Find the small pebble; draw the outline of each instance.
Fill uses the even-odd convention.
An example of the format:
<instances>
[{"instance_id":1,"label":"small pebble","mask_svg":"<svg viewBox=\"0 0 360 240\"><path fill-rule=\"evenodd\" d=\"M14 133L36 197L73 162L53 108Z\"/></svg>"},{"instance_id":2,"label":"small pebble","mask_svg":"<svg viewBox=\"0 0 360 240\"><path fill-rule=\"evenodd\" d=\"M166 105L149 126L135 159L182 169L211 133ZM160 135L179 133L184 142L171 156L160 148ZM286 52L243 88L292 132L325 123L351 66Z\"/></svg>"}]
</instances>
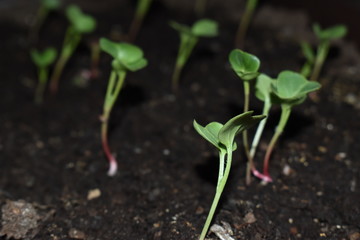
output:
<instances>
[{"instance_id":1,"label":"small pebble","mask_svg":"<svg viewBox=\"0 0 360 240\"><path fill-rule=\"evenodd\" d=\"M69 237L75 239L85 239L85 233L74 228L71 228L68 233Z\"/></svg>"},{"instance_id":2,"label":"small pebble","mask_svg":"<svg viewBox=\"0 0 360 240\"><path fill-rule=\"evenodd\" d=\"M98 189L93 189L88 191L87 200L89 200L89 201L97 198L101 196L101 191L97 188Z\"/></svg>"}]
</instances>

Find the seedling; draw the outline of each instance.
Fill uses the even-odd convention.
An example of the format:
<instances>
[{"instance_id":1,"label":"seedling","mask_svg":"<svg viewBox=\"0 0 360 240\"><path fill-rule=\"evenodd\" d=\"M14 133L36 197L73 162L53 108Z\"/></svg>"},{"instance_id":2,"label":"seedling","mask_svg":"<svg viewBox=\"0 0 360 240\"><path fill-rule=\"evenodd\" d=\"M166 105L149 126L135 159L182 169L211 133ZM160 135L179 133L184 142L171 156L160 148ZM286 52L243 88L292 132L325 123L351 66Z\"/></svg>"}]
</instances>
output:
<instances>
[{"instance_id":1,"label":"seedling","mask_svg":"<svg viewBox=\"0 0 360 240\"><path fill-rule=\"evenodd\" d=\"M136 9L134 17L130 27L129 34L129 41L134 41L142 25L144 19L148 12L150 7L153 0L138 0Z\"/></svg>"},{"instance_id":2,"label":"seedling","mask_svg":"<svg viewBox=\"0 0 360 240\"><path fill-rule=\"evenodd\" d=\"M48 78L48 69L49 67L55 60L57 53L56 49L52 48L47 48L42 52L40 52L33 48L30 52L31 58L34 63L37 66L38 70L38 83L35 92L35 96L34 100L36 104L40 104L43 102L43 98L44 92Z\"/></svg>"},{"instance_id":3,"label":"seedling","mask_svg":"<svg viewBox=\"0 0 360 240\"><path fill-rule=\"evenodd\" d=\"M38 10L36 17L35 23L32 30L30 34L30 39L33 40L37 40L39 32L43 24L51 11L58 10L61 4L60 0L41 0L40 2L41 4Z\"/></svg>"},{"instance_id":4,"label":"seedling","mask_svg":"<svg viewBox=\"0 0 360 240\"><path fill-rule=\"evenodd\" d=\"M313 26L313 30L316 36L320 42L317 48L316 56L312 73L310 79L314 81L317 81L323 65L326 58L327 57L331 41L337 39L341 38L345 36L347 32L347 30L346 26L342 25L338 25L325 29L321 29L320 25L318 24L314 24Z\"/></svg>"},{"instance_id":5,"label":"seedling","mask_svg":"<svg viewBox=\"0 0 360 240\"><path fill-rule=\"evenodd\" d=\"M253 14L258 2L258 0L247 0L246 5L246 7L240 22L236 35L235 42L235 46L238 48L242 49L244 45L244 42L247 30L250 22L252 18Z\"/></svg>"},{"instance_id":6,"label":"seedling","mask_svg":"<svg viewBox=\"0 0 360 240\"><path fill-rule=\"evenodd\" d=\"M217 36L218 32L218 25L215 21L207 19L201 19L194 23L191 27L174 22L170 22L171 27L178 31L180 36L180 45L176 62L175 67L172 78L172 87L173 91L177 91L178 87L179 78L182 70L188 59L193 49L198 41L199 37L213 37Z\"/></svg>"},{"instance_id":7,"label":"seedling","mask_svg":"<svg viewBox=\"0 0 360 240\"><path fill-rule=\"evenodd\" d=\"M110 166L108 172L108 176L114 176L117 171L117 162L115 158L112 154L109 147L107 134L108 130L108 125L110 114L118 96L121 89L124 83L125 78L128 71L134 72L143 68L147 65L147 60L143 56L143 52L141 49L134 45L126 43L116 43L109 40L105 38L100 38L100 49L107 53L113 57L112 65L112 69L109 80L104 103L103 108L103 113L100 118L102 123L101 126L101 134L102 144L105 154L109 161Z\"/></svg>"},{"instance_id":8,"label":"seedling","mask_svg":"<svg viewBox=\"0 0 360 240\"><path fill-rule=\"evenodd\" d=\"M215 196L201 234L199 240L204 240L207 233L219 201L224 188L228 178L230 171L232 159L232 152L236 150L235 137L242 132L247 129L261 121L265 116L262 115L252 116L253 111L249 111L234 117L231 119L223 125L223 124L216 122L212 122L204 127L200 125L194 120L193 124L196 131L204 138L212 144L218 149L219 153L219 167L218 178Z\"/></svg>"},{"instance_id":9,"label":"seedling","mask_svg":"<svg viewBox=\"0 0 360 240\"><path fill-rule=\"evenodd\" d=\"M64 40L62 50L55 66L55 68L50 81L50 89L53 94L57 93L58 87L58 83L64 68L69 59L73 54L81 40L83 34L93 32L96 26L96 22L94 18L89 15L83 13L79 7L75 5L70 5L66 10L66 15L70 23L70 25L67 29Z\"/></svg>"},{"instance_id":10,"label":"seedling","mask_svg":"<svg viewBox=\"0 0 360 240\"><path fill-rule=\"evenodd\" d=\"M264 102L263 108L262 115L268 116L272 103L271 97L272 91L271 86L274 81L275 80L264 74L260 74L257 79L255 89L255 94L258 99ZM253 139L249 155L246 174L246 183L248 186L251 182L251 170L255 176L260 177L261 176L254 166L253 161L255 156L256 150L260 140L268 118L264 118L259 124Z\"/></svg>"},{"instance_id":11,"label":"seedling","mask_svg":"<svg viewBox=\"0 0 360 240\"><path fill-rule=\"evenodd\" d=\"M312 81L308 81L303 75L290 71L282 71L278 76L278 78L271 84L274 100L271 100L278 103L281 105L281 114L279 122L277 126L274 134L267 148L264 159L263 174L258 173L258 177L267 182L271 182L272 180L268 169L270 157L275 145L276 144L286 125L288 120L291 113L292 107L300 104L305 101L307 94L314 91L318 90L321 86L318 82Z\"/></svg>"},{"instance_id":12,"label":"seedling","mask_svg":"<svg viewBox=\"0 0 360 240\"><path fill-rule=\"evenodd\" d=\"M229 57L229 61L232 68L238 76L243 80L244 92L244 106L243 111L246 112L249 110L250 92L250 81L256 78L259 74L260 60L255 56L251 54L245 52L238 49L234 49L236 50L231 51ZM252 165L252 161L250 156L250 152L247 134L246 129L243 133L243 143L247 157L249 161L248 170ZM249 172L250 170L246 171Z\"/></svg>"}]
</instances>

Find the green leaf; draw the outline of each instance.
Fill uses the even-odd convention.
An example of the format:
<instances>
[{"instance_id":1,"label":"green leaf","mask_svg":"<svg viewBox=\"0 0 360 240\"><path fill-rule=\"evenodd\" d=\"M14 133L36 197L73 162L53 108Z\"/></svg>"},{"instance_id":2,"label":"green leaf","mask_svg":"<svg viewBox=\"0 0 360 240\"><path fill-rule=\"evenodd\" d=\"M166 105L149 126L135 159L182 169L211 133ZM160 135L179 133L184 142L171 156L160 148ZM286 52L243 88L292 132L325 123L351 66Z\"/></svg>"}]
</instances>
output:
<instances>
[{"instance_id":1,"label":"green leaf","mask_svg":"<svg viewBox=\"0 0 360 240\"><path fill-rule=\"evenodd\" d=\"M262 101L270 101L271 91L272 93L272 88L271 86L274 79L271 78L265 74L260 74L257 79L255 87L255 94L258 99Z\"/></svg>"},{"instance_id":2,"label":"green leaf","mask_svg":"<svg viewBox=\"0 0 360 240\"><path fill-rule=\"evenodd\" d=\"M218 35L218 23L215 21L208 19L201 19L194 23L191 29L192 34L198 37L214 37Z\"/></svg>"},{"instance_id":3,"label":"green leaf","mask_svg":"<svg viewBox=\"0 0 360 240\"><path fill-rule=\"evenodd\" d=\"M239 49L235 49L230 52L229 57L229 61L231 65L232 68L235 72L242 80L246 81L251 80L257 77L259 74L258 70L260 66L260 61L256 56L249 53L247 53Z\"/></svg>"},{"instance_id":4,"label":"green leaf","mask_svg":"<svg viewBox=\"0 0 360 240\"><path fill-rule=\"evenodd\" d=\"M320 25L318 24L314 24L313 26L313 30L315 34L320 40L324 40L328 41L341 38L345 36L347 33L347 27L344 25L337 25L330 27L326 29L321 29Z\"/></svg>"},{"instance_id":5,"label":"green leaf","mask_svg":"<svg viewBox=\"0 0 360 240\"><path fill-rule=\"evenodd\" d=\"M80 32L81 33L89 33L95 30L96 24L96 20L92 17L90 15L84 14L78 6L74 5L71 5L67 7L66 11L66 15L68 19L76 31Z\"/></svg>"},{"instance_id":6,"label":"green leaf","mask_svg":"<svg viewBox=\"0 0 360 240\"><path fill-rule=\"evenodd\" d=\"M276 81L272 85L274 93L281 99L286 101L290 101L298 99L304 97L308 93L317 90L322 86L317 82L309 81L302 75L295 72L289 71L282 71L279 75Z\"/></svg>"},{"instance_id":7,"label":"green leaf","mask_svg":"<svg viewBox=\"0 0 360 240\"><path fill-rule=\"evenodd\" d=\"M42 52L40 52L35 49L32 49L30 52L31 57L34 63L39 67L45 68L46 67L52 64L55 60L57 53L56 49L54 48L47 48Z\"/></svg>"},{"instance_id":8,"label":"green leaf","mask_svg":"<svg viewBox=\"0 0 360 240\"><path fill-rule=\"evenodd\" d=\"M193 122L193 125L196 131L205 139L216 147L220 150L223 150L224 148L220 143L218 138L218 134L220 130L223 126L223 124L216 122L212 122L208 124L204 127L197 123L195 119Z\"/></svg>"},{"instance_id":9,"label":"green leaf","mask_svg":"<svg viewBox=\"0 0 360 240\"><path fill-rule=\"evenodd\" d=\"M253 112L254 111L249 111L244 113L243 113L234 117L231 119L226 123L224 125L220 130L218 136L220 143L227 147L228 148L234 144L234 140L236 135L240 133L261 121L266 116L262 115L252 116Z\"/></svg>"},{"instance_id":10,"label":"green leaf","mask_svg":"<svg viewBox=\"0 0 360 240\"><path fill-rule=\"evenodd\" d=\"M126 43L117 43L109 40L105 38L100 38L100 48L105 52L112 56L114 58L113 65L114 68L120 70L126 70L135 71L141 69L147 65L147 60L143 56L143 51L138 47L134 45Z\"/></svg>"},{"instance_id":11,"label":"green leaf","mask_svg":"<svg viewBox=\"0 0 360 240\"><path fill-rule=\"evenodd\" d=\"M42 5L44 5L47 9L54 10L58 9L59 8L61 4L60 0L42 0L41 3L42 1Z\"/></svg>"}]
</instances>

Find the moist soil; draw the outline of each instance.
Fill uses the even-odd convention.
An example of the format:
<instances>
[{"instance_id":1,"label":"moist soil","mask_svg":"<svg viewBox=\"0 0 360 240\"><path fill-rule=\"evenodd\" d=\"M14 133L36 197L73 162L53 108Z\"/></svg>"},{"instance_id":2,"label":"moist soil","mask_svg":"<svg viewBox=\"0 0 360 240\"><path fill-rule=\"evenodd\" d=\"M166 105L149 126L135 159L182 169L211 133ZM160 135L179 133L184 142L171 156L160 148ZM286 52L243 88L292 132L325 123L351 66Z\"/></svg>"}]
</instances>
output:
<instances>
[{"instance_id":1,"label":"moist soil","mask_svg":"<svg viewBox=\"0 0 360 240\"><path fill-rule=\"evenodd\" d=\"M109 5L81 4L98 19L98 31L90 36L86 36L66 68L62 77L58 94L54 96L47 94L42 105L33 104L33 94L36 81L36 70L29 57L28 27L11 20L1 20L2 37L0 96L1 115L0 158L0 203L2 207L2 234L19 239L69 239L108 240L173 239L196 240L200 234L215 192L218 163L216 150L196 133L192 126L194 118L203 125L211 121L223 122L243 111L243 85L229 67L227 57L232 48L237 22L228 10L215 4L210 5L207 15L220 23L220 37L200 40L182 74L179 91L174 94L169 85L179 42L178 34L167 25L170 19L189 24L196 18L190 9L173 7L172 3L156 1L135 43L142 47L149 64L145 69L127 76L126 82L111 116L109 135L110 146L119 162L119 173L114 177L108 177L106 173L108 165L101 148L99 119L110 69L110 57L102 53L100 60L100 75L92 80L84 79L81 74L90 67L89 41L103 36L120 37L130 22L135 6L124 1L117 3L109 1ZM232 239L360 239L360 160L359 61L357 49L346 40L334 44L320 80L323 86L315 97L296 107L271 159L270 172L275 182L266 185L254 178L250 186L244 184L246 161L241 147L235 152L231 174L213 221L227 229ZM304 60L299 49L298 36L306 36L313 43L310 20L302 13L261 5L248 36L246 50L257 55L262 61L261 71L275 77L282 70L299 70ZM60 47L67 22L61 12L51 14L42 31L37 47L52 45ZM32 214L29 228L5 229L5 219L14 205L13 215L22 207ZM279 119L280 108L273 107L255 162L260 169L264 152ZM252 97L250 108L261 114L261 102ZM269 12L280 20L265 18ZM98 194L93 198L88 195L94 189ZM219 239L213 233L208 239ZM298 24L296 28L290 27L292 23Z\"/></svg>"}]
</instances>

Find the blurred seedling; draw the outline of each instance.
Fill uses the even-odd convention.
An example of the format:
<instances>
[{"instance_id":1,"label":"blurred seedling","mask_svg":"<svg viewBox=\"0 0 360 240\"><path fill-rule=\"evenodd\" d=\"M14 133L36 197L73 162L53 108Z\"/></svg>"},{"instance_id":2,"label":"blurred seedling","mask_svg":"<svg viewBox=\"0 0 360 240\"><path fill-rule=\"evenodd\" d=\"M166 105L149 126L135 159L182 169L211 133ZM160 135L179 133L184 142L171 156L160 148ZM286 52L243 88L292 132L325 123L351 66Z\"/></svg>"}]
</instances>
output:
<instances>
[{"instance_id":1,"label":"blurred seedling","mask_svg":"<svg viewBox=\"0 0 360 240\"><path fill-rule=\"evenodd\" d=\"M238 49L230 51L229 57L229 61L232 68L238 76L243 81L244 91L244 106L243 111L245 112L249 111L250 93L250 82L255 79L260 73L258 72L260 65L260 60L256 56ZM248 160L247 180L250 178L250 169L252 165L252 159L250 156L250 152L247 134L246 129L243 133L243 143Z\"/></svg>"},{"instance_id":2,"label":"blurred seedling","mask_svg":"<svg viewBox=\"0 0 360 240\"><path fill-rule=\"evenodd\" d=\"M319 44L316 51L316 57L309 44L305 43L302 44L302 49L305 57L307 61L301 72L305 75L305 76L309 74L311 68L306 66L307 65L312 66L312 69L310 79L314 81L317 81L324 63L327 57L330 46L331 41L342 38L346 35L347 31L346 26L342 25L338 25L324 29L321 28L319 24L313 24L313 30L316 36L319 41Z\"/></svg>"},{"instance_id":3,"label":"blurred seedling","mask_svg":"<svg viewBox=\"0 0 360 240\"><path fill-rule=\"evenodd\" d=\"M244 45L244 43L247 31L253 15L255 9L256 9L258 2L258 0L247 0L245 10L241 18L238 29L236 34L235 43L236 48L238 48L243 49Z\"/></svg>"},{"instance_id":4,"label":"blurred seedling","mask_svg":"<svg viewBox=\"0 0 360 240\"><path fill-rule=\"evenodd\" d=\"M178 88L179 80L182 70L186 63L193 49L197 43L200 37L213 37L217 36L218 32L218 25L215 21L208 19L201 19L194 23L191 27L174 22L174 21L170 22L170 26L179 32L180 38L180 44L176 61L175 67L172 78L172 88L175 92Z\"/></svg>"},{"instance_id":5,"label":"blurred seedling","mask_svg":"<svg viewBox=\"0 0 360 240\"><path fill-rule=\"evenodd\" d=\"M213 201L207 218L200 236L199 240L204 240L206 236L213 217L226 183L230 172L232 159L232 152L236 150L237 146L235 141L235 137L242 132L261 121L265 116L262 115L252 116L253 111L249 111L234 117L224 124L216 122L212 122L208 124L204 127L199 124L194 120L193 124L196 131L204 138L218 149L219 153L219 168L217 184L215 196Z\"/></svg>"},{"instance_id":6,"label":"blurred seedling","mask_svg":"<svg viewBox=\"0 0 360 240\"><path fill-rule=\"evenodd\" d=\"M132 42L133 41L134 41L143 23L143 21L147 14L149 10L153 0L138 0L134 17L130 26L130 28L128 36L128 40Z\"/></svg>"},{"instance_id":7,"label":"blurred seedling","mask_svg":"<svg viewBox=\"0 0 360 240\"><path fill-rule=\"evenodd\" d=\"M37 13L36 17L35 22L32 29L30 33L30 40L32 41L36 41L38 38L39 32L48 16L51 11L54 11L60 8L61 4L60 0L41 0L40 2L40 6Z\"/></svg>"},{"instance_id":8,"label":"blurred seedling","mask_svg":"<svg viewBox=\"0 0 360 240\"><path fill-rule=\"evenodd\" d=\"M143 68L147 65L147 60L143 56L143 52L141 49L134 45L126 43L119 43L113 42L105 38L100 38L100 46L101 50L107 53L113 57L112 64L112 69L109 80L104 102L103 109L103 113L100 118L102 123L101 126L101 135L102 145L106 156L109 162L109 166L108 175L113 176L116 174L118 166L117 162L115 158L112 154L108 142L108 125L110 114L112 110L120 91L123 86L126 75L128 71L134 72Z\"/></svg>"},{"instance_id":9,"label":"blurred seedling","mask_svg":"<svg viewBox=\"0 0 360 240\"><path fill-rule=\"evenodd\" d=\"M293 107L302 103L305 101L307 94L318 90L321 86L318 82L312 81L307 80L304 76L298 73L290 71L283 71L278 75L277 80L271 81L272 97L272 102L277 103L281 105L281 114L279 122L275 130L275 132L267 148L264 159L263 173L255 172L254 175L267 182L271 182L273 180L269 174L269 161L273 150L281 134L282 134L287 123ZM265 96L257 95L261 98Z\"/></svg>"},{"instance_id":10,"label":"blurred seedling","mask_svg":"<svg viewBox=\"0 0 360 240\"><path fill-rule=\"evenodd\" d=\"M38 69L38 80L37 87L36 87L34 100L36 104L40 104L43 102L43 98L46 85L46 84L48 80L49 67L55 60L57 53L56 49L54 48L47 48L43 51L41 52L37 51L39 50L33 49L30 51L30 55L32 60L37 67Z\"/></svg>"},{"instance_id":11,"label":"blurred seedling","mask_svg":"<svg viewBox=\"0 0 360 240\"><path fill-rule=\"evenodd\" d=\"M56 94L58 89L59 80L61 77L64 68L68 61L75 51L81 40L83 34L90 33L95 30L96 24L95 19L91 16L83 13L79 7L75 5L70 5L66 10L66 15L70 23L69 27L67 28L62 48L60 55L56 63L55 68L50 81L50 90L52 94Z\"/></svg>"}]
</instances>

